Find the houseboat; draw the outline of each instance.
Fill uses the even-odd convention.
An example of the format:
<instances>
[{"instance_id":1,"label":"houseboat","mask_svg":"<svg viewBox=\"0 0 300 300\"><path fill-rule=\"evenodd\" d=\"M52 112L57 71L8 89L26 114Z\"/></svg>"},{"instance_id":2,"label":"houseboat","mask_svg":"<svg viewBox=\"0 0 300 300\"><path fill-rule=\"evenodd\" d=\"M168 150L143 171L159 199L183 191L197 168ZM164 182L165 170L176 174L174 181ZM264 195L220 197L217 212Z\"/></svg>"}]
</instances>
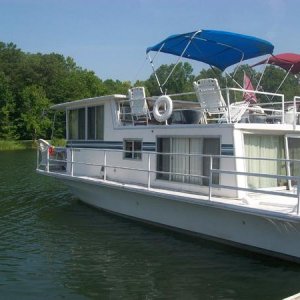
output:
<instances>
[{"instance_id":1,"label":"houseboat","mask_svg":"<svg viewBox=\"0 0 300 300\"><path fill-rule=\"evenodd\" d=\"M112 213L186 233L191 234L285 259L300 262L300 130L297 97L288 102L283 95L242 88L221 88L217 79L208 78L195 81L191 92L171 95L164 92L164 85L158 80L162 95L147 96L144 87L132 87L126 95L117 94L66 102L52 106L53 110L66 111L66 147L55 147L43 140L39 140L37 160L37 173L58 179L65 183L80 200L92 206ZM199 31L171 36L154 46L147 49L147 53L155 51L204 62L221 70L248 59L273 53L273 44L259 38L228 32L208 30ZM272 102L259 103L264 96L272 97ZM183 100L188 93L190 101ZM149 60L154 68L153 60Z\"/></svg>"}]
</instances>

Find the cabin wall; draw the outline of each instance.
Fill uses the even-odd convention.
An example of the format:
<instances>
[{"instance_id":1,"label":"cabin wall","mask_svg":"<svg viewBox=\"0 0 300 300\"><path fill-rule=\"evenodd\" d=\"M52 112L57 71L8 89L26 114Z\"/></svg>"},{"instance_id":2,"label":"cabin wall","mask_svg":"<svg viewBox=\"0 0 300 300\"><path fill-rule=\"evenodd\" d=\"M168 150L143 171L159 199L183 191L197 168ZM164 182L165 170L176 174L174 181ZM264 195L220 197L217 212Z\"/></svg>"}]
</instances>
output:
<instances>
[{"instance_id":1,"label":"cabin wall","mask_svg":"<svg viewBox=\"0 0 300 300\"><path fill-rule=\"evenodd\" d=\"M211 137L220 138L220 144L221 146L220 153L225 155L220 161L220 169L229 170L234 171L235 165L232 155L234 154L232 128L218 130L211 128L202 129L198 128L156 128L145 130L145 128L128 128L120 130L112 130L109 135L105 126L105 136L110 136L109 140L106 140L107 144L102 144L104 149L108 145L112 148L106 151L106 173L107 179L130 183L135 183L147 185L149 175L152 188L153 187L167 188L200 193L207 193L209 187L200 185L156 179L156 173L152 172L148 174L148 166L150 160L150 168L153 172L157 170L157 163L155 151L149 151L142 154L141 160L127 159L122 152L124 140L129 139L138 139L153 145L152 150L156 150L158 137L167 137L171 136L182 137ZM79 164L74 167L74 175L81 175L99 177L103 177L104 171L102 166L104 166L104 152L96 149L84 148L74 152L73 157L75 161L87 164L97 164L98 166L85 165ZM221 174L219 183L222 185L236 185L236 180L235 175ZM213 188L213 194L231 197L236 197L236 191ZM85 143L85 147L92 146Z\"/></svg>"},{"instance_id":2,"label":"cabin wall","mask_svg":"<svg viewBox=\"0 0 300 300\"><path fill-rule=\"evenodd\" d=\"M157 164L155 152L157 149L157 139L163 137L220 138L220 154L224 155L220 160L220 169L235 171L236 166L233 156L236 150L234 146L234 135L234 126L231 124L221 124L201 125L185 125L179 124L167 126L163 125L149 126L122 126L118 123L116 106L114 101L101 103L104 104L104 137L103 141L92 141L86 140L76 141L72 141L73 147L77 147L81 148L73 152L73 160L80 163L73 166L73 174L80 176L89 176L99 178L103 178L104 174L104 151L98 151L106 149L106 176L107 180L113 180L122 182L139 184L147 186L150 176L150 181L151 187L156 187L186 191L191 191L197 193L207 193L209 187L198 184L194 184L156 179L156 173L147 171L150 162L150 168L152 172L157 170ZM124 158L123 149L124 141L129 139L134 140L141 140L143 145L143 150L148 152L142 154L142 158L139 160ZM220 174L219 181L219 185L226 185L235 186L237 183L236 175ZM237 197L236 190L212 188L213 195L233 197ZM72 154L69 149L68 158ZM70 172L70 163L67 168ZM96 167L91 165L96 163Z\"/></svg>"}]
</instances>

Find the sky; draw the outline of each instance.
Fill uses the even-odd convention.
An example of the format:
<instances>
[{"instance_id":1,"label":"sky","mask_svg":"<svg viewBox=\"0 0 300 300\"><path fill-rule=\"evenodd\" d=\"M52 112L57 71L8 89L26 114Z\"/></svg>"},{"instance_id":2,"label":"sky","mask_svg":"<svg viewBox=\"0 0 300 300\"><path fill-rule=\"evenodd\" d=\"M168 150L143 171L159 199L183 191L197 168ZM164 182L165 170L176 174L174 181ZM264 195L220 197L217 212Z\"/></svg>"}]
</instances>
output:
<instances>
[{"instance_id":1,"label":"sky","mask_svg":"<svg viewBox=\"0 0 300 300\"><path fill-rule=\"evenodd\" d=\"M0 41L7 43L12 42L25 52L46 54L53 52L72 57L78 66L88 70L94 71L97 76L104 80L109 79L134 82L139 79L145 81L151 74L151 68L145 53L147 47L156 44L170 35L194 31L200 29L209 29L229 31L255 36L269 41L275 45L274 53L291 52L300 53L300 34L299 30L300 10L300 0L152 0L0 0ZM204 66L193 64L194 72L198 73ZM158 61L158 64L174 62L167 57L166 61Z\"/></svg>"}]
</instances>

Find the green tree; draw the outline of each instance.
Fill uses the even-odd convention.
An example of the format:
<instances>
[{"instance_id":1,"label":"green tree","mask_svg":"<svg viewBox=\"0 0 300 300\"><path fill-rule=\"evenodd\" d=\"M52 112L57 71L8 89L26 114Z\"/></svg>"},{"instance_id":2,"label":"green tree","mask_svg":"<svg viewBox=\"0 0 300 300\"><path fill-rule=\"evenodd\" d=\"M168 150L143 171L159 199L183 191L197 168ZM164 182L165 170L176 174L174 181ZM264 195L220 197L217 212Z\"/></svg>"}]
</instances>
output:
<instances>
[{"instance_id":1,"label":"green tree","mask_svg":"<svg viewBox=\"0 0 300 300\"><path fill-rule=\"evenodd\" d=\"M168 94L176 93L180 93L190 91L192 87L192 83L194 79L193 70L192 66L186 62L184 63L180 62L176 67L171 75L168 80L163 87L164 93L166 90ZM168 65L164 64L159 67L156 72L161 84L165 82L173 68L174 68L175 64ZM146 86L151 95L160 95L161 93L156 79L153 73L146 82Z\"/></svg>"},{"instance_id":2,"label":"green tree","mask_svg":"<svg viewBox=\"0 0 300 300\"><path fill-rule=\"evenodd\" d=\"M219 84L221 87L225 87L226 85L226 78L222 75L222 71L218 70L220 69L212 68L214 69L211 68L207 69L202 69L199 74L199 75L196 76L195 80L203 79L208 78L215 78L218 80Z\"/></svg>"},{"instance_id":3,"label":"green tree","mask_svg":"<svg viewBox=\"0 0 300 300\"><path fill-rule=\"evenodd\" d=\"M12 93L16 91L20 83L20 77L19 79L20 72L20 68L23 63L25 56L25 55L20 49L19 50L15 44L11 43L6 44L2 42L0 42L0 69L5 75L12 90Z\"/></svg>"},{"instance_id":4,"label":"green tree","mask_svg":"<svg viewBox=\"0 0 300 300\"><path fill-rule=\"evenodd\" d=\"M289 100L291 101L295 95L300 95L300 91L298 81L296 77L295 79L295 76L291 74L288 75L284 82L278 90L278 88L282 82L286 75L286 71L278 67L272 66L267 66L263 77L261 83L261 85L266 92L281 93L285 95L285 100ZM280 101L281 100L277 97L276 96L276 101Z\"/></svg>"},{"instance_id":5,"label":"green tree","mask_svg":"<svg viewBox=\"0 0 300 300\"><path fill-rule=\"evenodd\" d=\"M122 82L118 80L115 81L111 79L108 79L103 82L104 86L104 93L107 94L123 94L127 95L128 91L128 90L131 86L131 85L130 81L126 81Z\"/></svg>"},{"instance_id":6,"label":"green tree","mask_svg":"<svg viewBox=\"0 0 300 300\"><path fill-rule=\"evenodd\" d=\"M1 72L0 75L0 139L6 139L10 140L18 138L18 136L16 132L16 126L13 121L14 121L15 105L12 93L11 93L9 88L8 81L3 72Z\"/></svg>"},{"instance_id":7,"label":"green tree","mask_svg":"<svg viewBox=\"0 0 300 300\"><path fill-rule=\"evenodd\" d=\"M20 108L20 114L19 127L21 131L21 137L24 139L30 138L34 140L40 137L44 137L48 135L47 132L51 127L51 121L47 115L47 111L49 107L50 103L43 88L35 85L25 87L21 93L20 98L22 104Z\"/></svg>"}]
</instances>

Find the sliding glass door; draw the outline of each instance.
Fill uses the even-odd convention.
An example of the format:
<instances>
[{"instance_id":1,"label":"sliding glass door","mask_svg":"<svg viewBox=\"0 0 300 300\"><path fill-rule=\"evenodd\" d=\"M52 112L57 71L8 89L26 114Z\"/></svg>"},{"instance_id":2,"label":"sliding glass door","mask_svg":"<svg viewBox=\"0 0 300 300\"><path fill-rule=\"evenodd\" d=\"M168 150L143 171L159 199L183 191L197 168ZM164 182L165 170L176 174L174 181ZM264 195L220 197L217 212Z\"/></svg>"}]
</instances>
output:
<instances>
[{"instance_id":1,"label":"sliding glass door","mask_svg":"<svg viewBox=\"0 0 300 300\"><path fill-rule=\"evenodd\" d=\"M284 162L276 160L277 159L284 159L284 140L283 136L258 135L250 134L244 134L245 152L245 156L252 159L246 159L247 172L254 173L277 175L286 175L286 166ZM257 176L248 176L248 186L255 188L264 188L281 186L286 184L286 180L280 180L276 178L272 178ZM268 160L260 159L259 158L273 159L275 160Z\"/></svg>"},{"instance_id":2,"label":"sliding glass door","mask_svg":"<svg viewBox=\"0 0 300 300\"><path fill-rule=\"evenodd\" d=\"M204 185L208 185L208 179L193 175L209 176L209 167L210 169L209 157L203 156L201 154L214 155L220 155L220 138L181 137L167 137L165 138L158 138L158 143L157 170L162 171L167 173L158 173L157 178L173 181ZM219 168L219 158L215 158L213 162L213 168ZM213 183L218 183L219 179L218 173L213 179Z\"/></svg>"},{"instance_id":3,"label":"sliding glass door","mask_svg":"<svg viewBox=\"0 0 300 300\"><path fill-rule=\"evenodd\" d=\"M293 160L293 162L289 162L287 165L288 175L293 176L299 176L300 178L300 137L294 136L287 136L286 138L287 152L287 159ZM298 183L294 180L293 180L289 182L290 189L292 185L296 185Z\"/></svg>"}]
</instances>

